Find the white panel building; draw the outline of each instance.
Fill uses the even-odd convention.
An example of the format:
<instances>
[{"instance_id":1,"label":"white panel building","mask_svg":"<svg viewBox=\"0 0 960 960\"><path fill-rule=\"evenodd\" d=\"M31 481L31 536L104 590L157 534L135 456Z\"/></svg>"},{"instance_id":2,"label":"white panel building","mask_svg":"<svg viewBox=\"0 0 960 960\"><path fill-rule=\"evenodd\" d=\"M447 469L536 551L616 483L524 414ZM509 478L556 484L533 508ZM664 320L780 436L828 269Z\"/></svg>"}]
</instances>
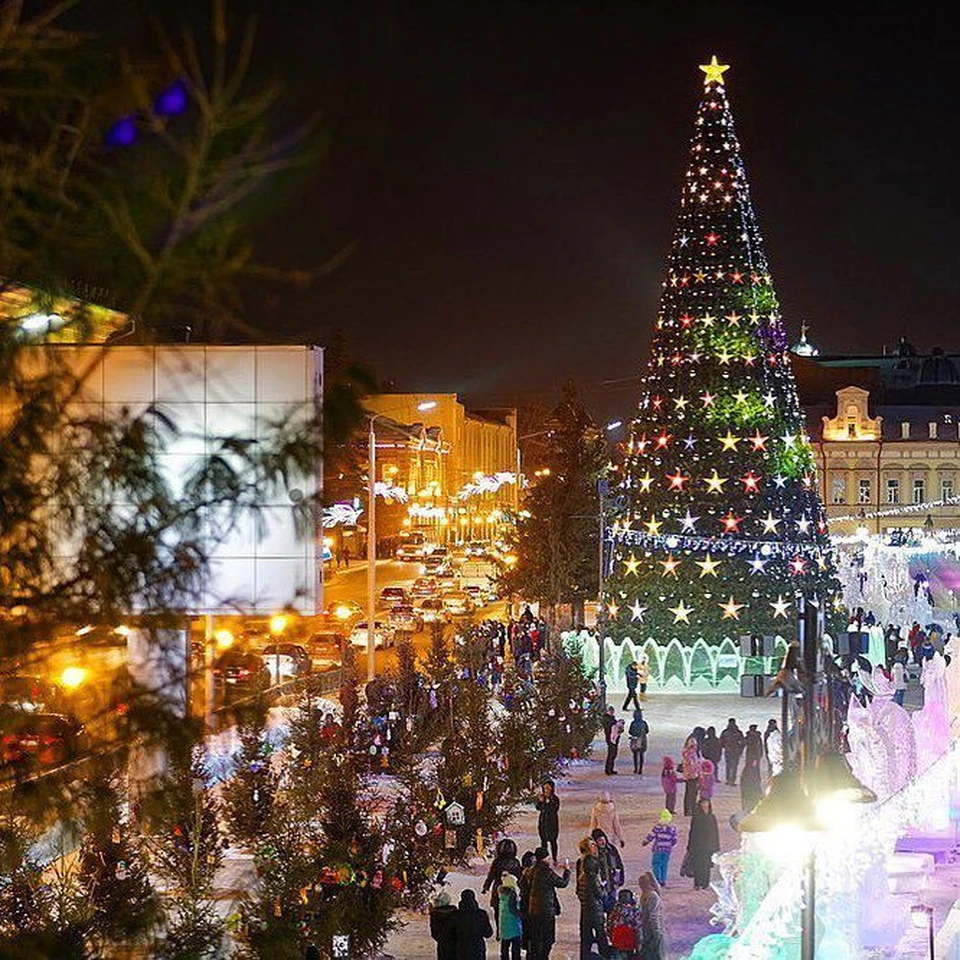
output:
<instances>
[{"instance_id":1,"label":"white panel building","mask_svg":"<svg viewBox=\"0 0 960 960\"><path fill-rule=\"evenodd\" d=\"M267 432L268 425L292 413L307 420L322 410L322 348L311 346L219 346L181 344L173 345L56 346L37 349L54 349L83 380L79 413L94 416L117 416L125 408L135 415L153 405L176 425L179 432L162 455L169 482L175 486L222 437L254 438ZM199 614L266 614L289 606L308 616L322 608L322 535L319 527L299 535L294 525L294 500L312 496L322 488L322 468L318 461L316 472L299 487L271 502L259 505L260 533L252 514L242 517L231 537L211 549L211 568Z\"/></svg>"}]
</instances>

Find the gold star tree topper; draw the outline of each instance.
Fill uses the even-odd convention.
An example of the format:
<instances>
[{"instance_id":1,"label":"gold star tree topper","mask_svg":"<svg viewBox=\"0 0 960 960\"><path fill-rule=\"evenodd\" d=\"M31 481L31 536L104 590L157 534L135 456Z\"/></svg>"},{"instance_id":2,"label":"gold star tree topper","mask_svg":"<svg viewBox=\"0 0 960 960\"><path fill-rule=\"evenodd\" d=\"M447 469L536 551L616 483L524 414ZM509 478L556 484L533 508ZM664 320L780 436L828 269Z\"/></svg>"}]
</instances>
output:
<instances>
[{"instance_id":1,"label":"gold star tree topper","mask_svg":"<svg viewBox=\"0 0 960 960\"><path fill-rule=\"evenodd\" d=\"M699 65L699 69L704 73L704 86L714 83L720 85L724 85L723 73L729 69L729 65L720 64L717 59L716 55L713 55L709 64Z\"/></svg>"}]
</instances>

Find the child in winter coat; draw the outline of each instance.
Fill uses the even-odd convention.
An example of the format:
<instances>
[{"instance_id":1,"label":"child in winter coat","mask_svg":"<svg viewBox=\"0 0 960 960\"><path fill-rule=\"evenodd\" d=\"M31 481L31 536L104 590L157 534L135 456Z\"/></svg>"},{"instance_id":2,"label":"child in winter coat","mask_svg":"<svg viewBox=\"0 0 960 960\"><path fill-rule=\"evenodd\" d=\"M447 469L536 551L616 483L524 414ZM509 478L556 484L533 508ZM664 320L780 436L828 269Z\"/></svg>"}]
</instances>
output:
<instances>
[{"instance_id":1,"label":"child in winter coat","mask_svg":"<svg viewBox=\"0 0 960 960\"><path fill-rule=\"evenodd\" d=\"M652 864L652 871L659 885L665 887L670 856L678 840L677 830L672 823L673 816L671 812L665 809L661 813L659 821L643 841L642 846L653 843Z\"/></svg>"},{"instance_id":2,"label":"child in winter coat","mask_svg":"<svg viewBox=\"0 0 960 960\"><path fill-rule=\"evenodd\" d=\"M607 916L607 933L613 957L619 960L637 960L641 957L642 935L642 920L641 911L632 892L628 889L619 890L617 901Z\"/></svg>"},{"instance_id":3,"label":"child in winter coat","mask_svg":"<svg viewBox=\"0 0 960 960\"><path fill-rule=\"evenodd\" d=\"M498 893L498 909L499 935L501 943L501 959L506 960L521 960L522 930L518 882L513 874L505 871L502 875Z\"/></svg>"},{"instance_id":4,"label":"child in winter coat","mask_svg":"<svg viewBox=\"0 0 960 960\"><path fill-rule=\"evenodd\" d=\"M663 758L663 764L661 774L661 785L664 792L665 801L664 806L671 814L675 812L677 793L677 775L674 762L672 758L668 756Z\"/></svg>"},{"instance_id":5,"label":"child in winter coat","mask_svg":"<svg viewBox=\"0 0 960 960\"><path fill-rule=\"evenodd\" d=\"M699 798L711 800L713 796L715 781L716 783L714 763L710 760L705 759L701 761L699 780Z\"/></svg>"}]
</instances>

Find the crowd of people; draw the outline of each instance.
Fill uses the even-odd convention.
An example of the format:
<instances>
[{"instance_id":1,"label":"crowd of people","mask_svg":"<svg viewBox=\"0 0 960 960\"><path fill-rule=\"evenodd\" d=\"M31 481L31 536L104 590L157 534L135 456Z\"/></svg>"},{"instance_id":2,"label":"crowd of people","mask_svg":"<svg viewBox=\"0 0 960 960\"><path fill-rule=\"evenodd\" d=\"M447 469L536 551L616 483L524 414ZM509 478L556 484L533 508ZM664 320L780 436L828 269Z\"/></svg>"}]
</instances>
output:
<instances>
[{"instance_id":1,"label":"crowd of people","mask_svg":"<svg viewBox=\"0 0 960 960\"><path fill-rule=\"evenodd\" d=\"M546 844L519 857L516 843L508 837L500 841L480 893L489 896L490 913L480 905L474 890L464 890L455 909L447 892L438 895L430 912L430 933L437 945L437 960L479 960L486 957L486 941L495 935L499 942L501 960L548 960L556 940L556 919L562 908L558 891L568 888L572 879L579 904L580 957L591 957L594 944L603 956L627 960L665 960L660 882L651 870L638 877L636 892L624 886L624 867L615 841L598 825L579 843L579 856L573 872L568 859L560 867ZM656 856L657 844L666 844L662 821L650 832ZM614 807L611 829L620 831ZM606 822L602 811L597 822ZM613 806L609 798L599 802ZM557 797L552 788L547 797Z\"/></svg>"}]
</instances>

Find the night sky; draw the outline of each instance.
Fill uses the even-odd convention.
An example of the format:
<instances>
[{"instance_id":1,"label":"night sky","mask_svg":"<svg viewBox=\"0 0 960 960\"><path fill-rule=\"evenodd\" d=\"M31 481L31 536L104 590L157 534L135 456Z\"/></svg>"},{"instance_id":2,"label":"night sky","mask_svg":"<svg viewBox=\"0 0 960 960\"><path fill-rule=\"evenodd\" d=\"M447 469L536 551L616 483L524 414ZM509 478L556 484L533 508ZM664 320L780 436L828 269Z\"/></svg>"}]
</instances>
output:
<instances>
[{"instance_id":1,"label":"night sky","mask_svg":"<svg viewBox=\"0 0 960 960\"><path fill-rule=\"evenodd\" d=\"M793 335L805 319L822 352L879 352L906 333L920 347L960 347L953 330L960 285L957 252L957 49L953 30L919 5L848 3L822 14L814 4L747 3L300 3L261 0L231 6L263 11L258 66L286 82L289 117L322 108L333 136L330 156L303 177L296 197L289 185L277 195L275 214L262 230L262 254L280 264L315 265L344 243L357 240L357 251L335 275L308 290L270 301L256 321L267 336L323 342L333 328L343 328L355 352L400 389L458 391L477 404L549 399L572 376L600 416L628 414L638 392L631 382L645 360L702 75L696 68L714 53L732 66L726 77L756 206L784 315ZM143 1L108 5L112 13L159 7ZM162 3L166 16L204 4Z\"/></svg>"}]
</instances>

